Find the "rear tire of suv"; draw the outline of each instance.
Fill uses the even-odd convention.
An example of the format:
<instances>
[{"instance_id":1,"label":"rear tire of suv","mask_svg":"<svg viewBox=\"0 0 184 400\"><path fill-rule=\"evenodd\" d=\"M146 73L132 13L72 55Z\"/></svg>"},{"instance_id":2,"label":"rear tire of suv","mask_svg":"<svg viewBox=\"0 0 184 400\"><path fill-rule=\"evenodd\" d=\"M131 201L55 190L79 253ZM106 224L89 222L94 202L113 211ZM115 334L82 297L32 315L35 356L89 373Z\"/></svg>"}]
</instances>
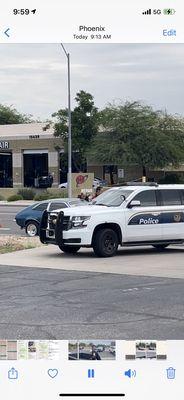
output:
<instances>
[{"instance_id":1,"label":"rear tire of suv","mask_svg":"<svg viewBox=\"0 0 184 400\"><path fill-rule=\"evenodd\" d=\"M95 254L99 257L111 257L115 255L117 251L119 242L118 241L118 237L116 233L113 229L107 229L109 228L105 229L98 230L93 239L93 249Z\"/></svg>"},{"instance_id":2,"label":"rear tire of suv","mask_svg":"<svg viewBox=\"0 0 184 400\"><path fill-rule=\"evenodd\" d=\"M63 245L59 245L60 250L65 253L68 254L75 254L80 250L80 246L73 246Z\"/></svg>"},{"instance_id":3,"label":"rear tire of suv","mask_svg":"<svg viewBox=\"0 0 184 400\"><path fill-rule=\"evenodd\" d=\"M153 247L159 251L162 251L170 245L166 244L161 244L159 245L153 245Z\"/></svg>"}]
</instances>

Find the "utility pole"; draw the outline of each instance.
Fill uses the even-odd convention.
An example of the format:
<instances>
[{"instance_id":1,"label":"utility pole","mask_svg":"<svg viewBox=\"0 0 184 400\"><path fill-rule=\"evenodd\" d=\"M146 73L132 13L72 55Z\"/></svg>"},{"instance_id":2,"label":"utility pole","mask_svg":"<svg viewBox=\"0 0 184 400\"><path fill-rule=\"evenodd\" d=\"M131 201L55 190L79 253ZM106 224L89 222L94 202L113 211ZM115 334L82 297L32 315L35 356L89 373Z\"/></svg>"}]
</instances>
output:
<instances>
[{"instance_id":1,"label":"utility pole","mask_svg":"<svg viewBox=\"0 0 184 400\"><path fill-rule=\"evenodd\" d=\"M71 82L70 63L70 55L66 50L63 44L61 43L62 48L67 58L67 70L68 90L68 177L67 181L68 197L71 198L72 196L72 138L71 119Z\"/></svg>"}]
</instances>

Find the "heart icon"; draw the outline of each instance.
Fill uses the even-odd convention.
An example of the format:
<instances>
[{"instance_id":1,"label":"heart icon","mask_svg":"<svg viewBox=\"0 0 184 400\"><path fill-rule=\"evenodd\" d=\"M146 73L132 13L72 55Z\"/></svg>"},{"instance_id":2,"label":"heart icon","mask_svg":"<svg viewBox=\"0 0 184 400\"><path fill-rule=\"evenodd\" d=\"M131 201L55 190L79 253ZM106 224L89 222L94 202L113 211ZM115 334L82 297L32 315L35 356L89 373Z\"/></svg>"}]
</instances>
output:
<instances>
[{"instance_id":1,"label":"heart icon","mask_svg":"<svg viewBox=\"0 0 184 400\"><path fill-rule=\"evenodd\" d=\"M56 369L50 369L46 372L48 372L49 377L54 378L58 375L58 370Z\"/></svg>"}]
</instances>

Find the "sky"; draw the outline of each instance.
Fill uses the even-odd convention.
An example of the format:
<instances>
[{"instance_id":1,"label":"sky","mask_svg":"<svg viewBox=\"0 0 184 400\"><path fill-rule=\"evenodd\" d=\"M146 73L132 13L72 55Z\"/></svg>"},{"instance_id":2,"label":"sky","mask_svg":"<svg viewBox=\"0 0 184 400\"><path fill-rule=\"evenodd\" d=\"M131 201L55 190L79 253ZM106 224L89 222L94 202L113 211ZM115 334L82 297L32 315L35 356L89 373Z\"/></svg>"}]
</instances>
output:
<instances>
[{"instance_id":1,"label":"sky","mask_svg":"<svg viewBox=\"0 0 184 400\"><path fill-rule=\"evenodd\" d=\"M140 101L151 106L155 109L165 109L170 113L184 115L184 44L66 44L66 48L71 56L71 86L72 108L75 104L75 96L78 91L83 90L89 92L94 96L95 104L100 109L104 108L109 102ZM60 44L0 44L0 104L12 105L20 112L27 114L32 114L35 119L39 118L43 120L50 119L52 114L61 108L67 107L67 71L66 58Z\"/></svg>"}]
</instances>

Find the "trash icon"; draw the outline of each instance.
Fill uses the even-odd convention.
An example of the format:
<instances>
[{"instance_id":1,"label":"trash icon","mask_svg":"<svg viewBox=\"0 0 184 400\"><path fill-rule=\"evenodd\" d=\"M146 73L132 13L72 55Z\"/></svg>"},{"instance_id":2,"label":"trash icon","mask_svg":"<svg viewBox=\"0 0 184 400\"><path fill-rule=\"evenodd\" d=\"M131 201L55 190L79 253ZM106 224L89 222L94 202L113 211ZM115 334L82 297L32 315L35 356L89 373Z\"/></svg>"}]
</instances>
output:
<instances>
[{"instance_id":1,"label":"trash icon","mask_svg":"<svg viewBox=\"0 0 184 400\"><path fill-rule=\"evenodd\" d=\"M166 369L167 373L167 379L175 379L175 371L177 370L172 367L168 367L170 368Z\"/></svg>"}]
</instances>

